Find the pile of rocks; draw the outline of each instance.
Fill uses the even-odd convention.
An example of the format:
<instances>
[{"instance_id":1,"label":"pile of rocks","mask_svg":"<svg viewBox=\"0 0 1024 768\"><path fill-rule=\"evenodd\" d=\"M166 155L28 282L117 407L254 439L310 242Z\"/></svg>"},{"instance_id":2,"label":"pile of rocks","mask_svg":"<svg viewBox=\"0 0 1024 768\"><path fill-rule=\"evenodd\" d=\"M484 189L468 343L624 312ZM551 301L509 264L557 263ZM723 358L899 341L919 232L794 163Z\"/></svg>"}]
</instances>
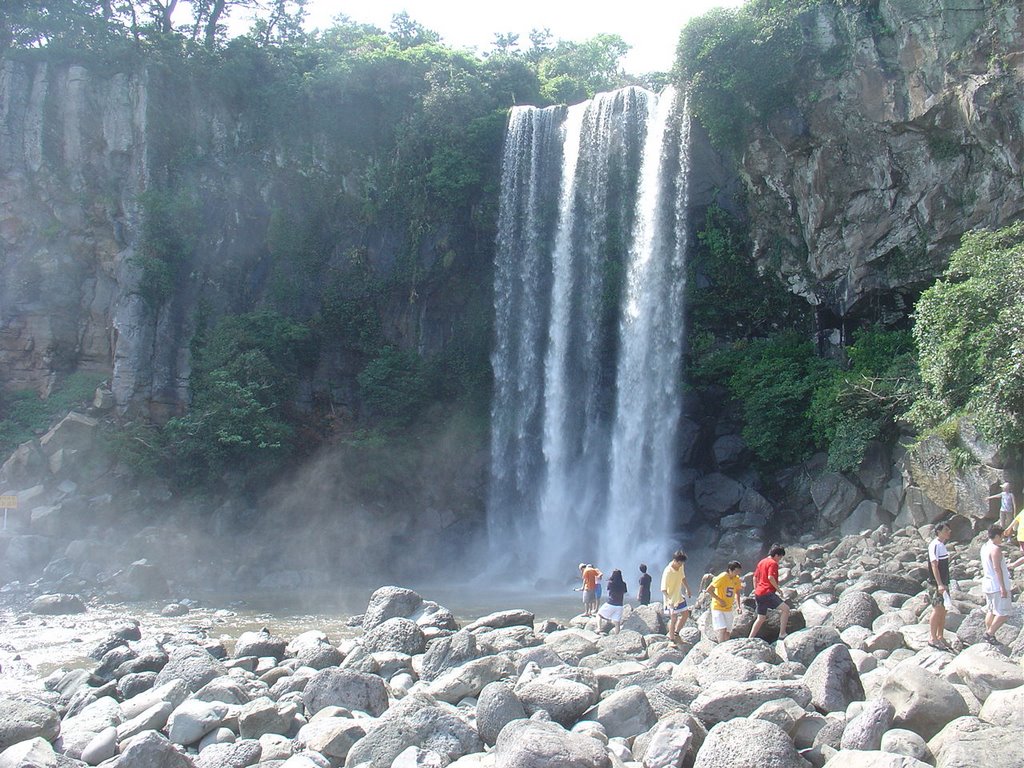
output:
<instances>
[{"instance_id":1,"label":"pile of rocks","mask_svg":"<svg viewBox=\"0 0 1024 768\"><path fill-rule=\"evenodd\" d=\"M287 641L266 630L242 634L231 651L198 635L144 637L135 623L118 627L92 652L98 663L93 669L56 672L45 681L45 693L23 694L0 701L0 767L101 765L111 768L241 768L245 766L399 768L455 766L459 768L726 768L831 768L995 765L1024 768L1024 636L1019 615L999 631L1000 647L983 643L979 590L966 564L954 565L957 587L947 638L955 653L927 647L929 606L922 585L922 537L912 528L895 533L882 529L794 551L783 577L805 625L780 641L737 637L719 645L711 639L705 616L685 628L678 643L668 642L658 605L630 608L620 634L602 635L590 620L579 616L566 626L519 609L491 614L459 628L451 612L408 589L385 586L374 593L362 619L362 637L335 645L315 629ZM747 607L735 633L753 620Z\"/></svg>"}]
</instances>

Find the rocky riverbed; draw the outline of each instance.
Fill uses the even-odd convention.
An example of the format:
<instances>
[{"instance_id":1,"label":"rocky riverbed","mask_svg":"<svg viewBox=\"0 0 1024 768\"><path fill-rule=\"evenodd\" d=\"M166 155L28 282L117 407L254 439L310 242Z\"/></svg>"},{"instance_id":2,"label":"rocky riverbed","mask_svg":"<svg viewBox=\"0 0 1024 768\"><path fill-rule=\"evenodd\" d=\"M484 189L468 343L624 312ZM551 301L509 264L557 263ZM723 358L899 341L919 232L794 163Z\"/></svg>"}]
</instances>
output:
<instances>
[{"instance_id":1,"label":"rocky riverbed","mask_svg":"<svg viewBox=\"0 0 1024 768\"><path fill-rule=\"evenodd\" d=\"M668 641L658 606L630 606L620 634L602 634L592 618L550 619L525 609L509 609L461 623L450 610L408 589L388 585L373 592L364 614L339 627L289 625L287 636L274 624L226 638L212 616L168 616L151 626L125 621L108 626L99 637L78 638L91 662L53 670L43 681L0 696L0 767L103 765L109 768L239 768L250 766L295 768L453 766L460 768L680 768L803 768L1024 766L1024 635L1020 611L998 632L999 646L982 642L983 620L977 562L978 538L952 545L955 608L947 624L948 653L929 648L924 531L881 529L791 548L780 575L795 612L790 634L781 642L771 622L760 639L745 639L753 617L748 606L738 621L733 640L713 643L707 615L699 610L676 644Z\"/></svg>"}]
</instances>

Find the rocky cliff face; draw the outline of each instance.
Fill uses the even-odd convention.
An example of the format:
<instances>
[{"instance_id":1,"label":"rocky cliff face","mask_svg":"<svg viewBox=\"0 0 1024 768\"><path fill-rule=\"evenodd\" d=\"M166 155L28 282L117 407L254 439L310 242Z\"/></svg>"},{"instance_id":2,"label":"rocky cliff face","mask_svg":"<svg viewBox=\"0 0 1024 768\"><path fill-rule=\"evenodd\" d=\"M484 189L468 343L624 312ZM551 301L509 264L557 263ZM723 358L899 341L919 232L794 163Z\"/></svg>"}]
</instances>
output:
<instances>
[{"instance_id":1,"label":"rocky cliff face","mask_svg":"<svg viewBox=\"0 0 1024 768\"><path fill-rule=\"evenodd\" d=\"M842 329L857 317L883 318L905 313L918 292L934 278L966 230L1002 225L1024 214L1024 100L1024 12L1017 3L982 0L880 0L875 12L840 8L828 2L807 16L805 34L812 48L794 107L783 111L758 130L742 156L741 173L746 183L757 258L764 269L780 270L793 289L822 310L823 327Z\"/></svg>"}]
</instances>

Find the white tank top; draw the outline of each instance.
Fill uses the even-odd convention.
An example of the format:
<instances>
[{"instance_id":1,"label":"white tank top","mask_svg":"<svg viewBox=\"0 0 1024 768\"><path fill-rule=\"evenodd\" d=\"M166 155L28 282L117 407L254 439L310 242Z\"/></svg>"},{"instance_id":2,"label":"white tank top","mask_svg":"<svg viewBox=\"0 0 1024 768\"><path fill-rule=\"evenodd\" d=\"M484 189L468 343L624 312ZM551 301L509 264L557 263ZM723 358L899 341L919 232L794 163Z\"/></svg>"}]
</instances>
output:
<instances>
[{"instance_id":1,"label":"white tank top","mask_svg":"<svg viewBox=\"0 0 1024 768\"><path fill-rule=\"evenodd\" d=\"M994 542L989 541L981 547L981 561L983 568L982 590L986 593L996 593L1000 591L1000 582L998 578L992 562L992 553L1000 548ZM1002 558L1001 567L1003 578L1003 583L1009 590L1010 584L1009 573L1005 558Z\"/></svg>"}]
</instances>

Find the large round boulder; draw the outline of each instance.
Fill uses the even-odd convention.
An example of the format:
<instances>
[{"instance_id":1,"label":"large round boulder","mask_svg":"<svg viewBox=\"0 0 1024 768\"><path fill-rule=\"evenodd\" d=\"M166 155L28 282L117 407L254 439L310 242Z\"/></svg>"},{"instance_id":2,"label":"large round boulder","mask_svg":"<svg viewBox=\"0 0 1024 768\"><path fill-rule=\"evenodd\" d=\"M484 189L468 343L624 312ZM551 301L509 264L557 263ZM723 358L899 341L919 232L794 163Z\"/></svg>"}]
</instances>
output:
<instances>
[{"instance_id":1,"label":"large round boulder","mask_svg":"<svg viewBox=\"0 0 1024 768\"><path fill-rule=\"evenodd\" d=\"M803 682L764 679L746 682L726 681L717 682L702 691L692 702L690 708L692 713L708 727L730 719L747 717L763 704L769 701L787 698L792 699L802 707L810 703L811 693Z\"/></svg>"},{"instance_id":2,"label":"large round boulder","mask_svg":"<svg viewBox=\"0 0 1024 768\"><path fill-rule=\"evenodd\" d=\"M860 751L880 749L882 736L891 726L895 716L895 708L886 698L872 700L866 703L858 715L847 722L843 731L840 744L842 749Z\"/></svg>"},{"instance_id":3,"label":"large round boulder","mask_svg":"<svg viewBox=\"0 0 1024 768\"><path fill-rule=\"evenodd\" d=\"M430 642L424 655L421 666L420 678L427 682L435 680L445 672L466 663L483 655L479 652L475 635L465 630L461 630L451 635L438 638Z\"/></svg>"},{"instance_id":4,"label":"large round boulder","mask_svg":"<svg viewBox=\"0 0 1024 768\"><path fill-rule=\"evenodd\" d=\"M257 632L250 631L242 633L236 641L233 654L235 658L251 656L260 657L271 657L279 661L283 658L288 644L285 640L272 634L268 628L263 628Z\"/></svg>"},{"instance_id":5,"label":"large round boulder","mask_svg":"<svg viewBox=\"0 0 1024 768\"><path fill-rule=\"evenodd\" d=\"M476 715L476 722L478 733L486 745L493 746L505 725L514 720L526 718L526 713L522 703L515 693L512 684L495 681L484 687L478 699Z\"/></svg>"},{"instance_id":6,"label":"large round boulder","mask_svg":"<svg viewBox=\"0 0 1024 768\"><path fill-rule=\"evenodd\" d=\"M388 697L384 681L379 677L350 669L334 668L327 668L316 673L305 686L303 693L303 701L309 714L315 714L326 706L337 706L366 713L379 718L388 708Z\"/></svg>"},{"instance_id":7,"label":"large round boulder","mask_svg":"<svg viewBox=\"0 0 1024 768\"><path fill-rule=\"evenodd\" d=\"M376 590L371 596L366 610L363 617L363 630L367 632L391 618L401 617L406 618L413 616L423 605L423 599L419 594L409 589L393 586L385 586Z\"/></svg>"},{"instance_id":8,"label":"large round boulder","mask_svg":"<svg viewBox=\"0 0 1024 768\"><path fill-rule=\"evenodd\" d=\"M738 718L726 722L722 722L711 728L696 757L693 768L805 768L806 764L799 755L790 737L778 726L768 721Z\"/></svg>"},{"instance_id":9,"label":"large round boulder","mask_svg":"<svg viewBox=\"0 0 1024 768\"><path fill-rule=\"evenodd\" d=\"M432 751L442 756L446 764L468 754L482 752L484 747L477 732L457 708L422 694L412 694L399 702L369 727L365 736L357 741L349 751L345 764L364 766L368 768L390 768L394 760L411 745Z\"/></svg>"},{"instance_id":10,"label":"large round boulder","mask_svg":"<svg viewBox=\"0 0 1024 768\"><path fill-rule=\"evenodd\" d=\"M597 697L596 689L578 681L558 678L534 679L517 685L515 691L529 716L543 710L554 721L566 727L570 727L577 722L590 707L596 703Z\"/></svg>"},{"instance_id":11,"label":"large round boulder","mask_svg":"<svg viewBox=\"0 0 1024 768\"><path fill-rule=\"evenodd\" d=\"M425 640L423 632L417 624L409 619L402 617L396 617L385 620L365 633L363 640L363 646L369 653L386 652L396 652L406 654L410 656L423 653L425 646Z\"/></svg>"},{"instance_id":12,"label":"large round boulder","mask_svg":"<svg viewBox=\"0 0 1024 768\"><path fill-rule=\"evenodd\" d=\"M55 711L44 703L26 696L9 695L11 696L0 696L0 752L19 742L39 737L52 742L60 732L60 719Z\"/></svg>"},{"instance_id":13,"label":"large round boulder","mask_svg":"<svg viewBox=\"0 0 1024 768\"><path fill-rule=\"evenodd\" d=\"M427 692L438 700L454 704L466 697L478 696L486 685L509 677L514 674L515 666L510 658L503 656L488 656L470 661L443 674L428 685Z\"/></svg>"},{"instance_id":14,"label":"large round boulder","mask_svg":"<svg viewBox=\"0 0 1024 768\"><path fill-rule=\"evenodd\" d=\"M170 652L166 665L159 671L154 683L155 688L176 680L182 680L190 692L194 693L215 678L228 674L227 668L202 647L191 645L175 648Z\"/></svg>"},{"instance_id":15,"label":"large round boulder","mask_svg":"<svg viewBox=\"0 0 1024 768\"><path fill-rule=\"evenodd\" d=\"M785 657L788 661L793 661L808 667L822 650L841 642L839 631L833 627L825 626L817 626L787 634L782 643Z\"/></svg>"},{"instance_id":16,"label":"large round boulder","mask_svg":"<svg viewBox=\"0 0 1024 768\"><path fill-rule=\"evenodd\" d=\"M851 702L864 700L865 692L857 668L846 645L836 644L822 651L809 666L804 676L804 680L811 692L813 705L822 713L837 712L844 712Z\"/></svg>"},{"instance_id":17,"label":"large round boulder","mask_svg":"<svg viewBox=\"0 0 1024 768\"><path fill-rule=\"evenodd\" d=\"M658 719L643 689L639 686L628 686L604 698L584 715L585 719L601 723L608 737L629 739L646 732L656 724Z\"/></svg>"},{"instance_id":18,"label":"large round boulder","mask_svg":"<svg viewBox=\"0 0 1024 768\"><path fill-rule=\"evenodd\" d=\"M910 660L898 664L891 672L881 687L881 697L890 701L895 709L894 723L898 726L914 731L926 739L931 738L951 720L969 713L967 705L960 693L947 681Z\"/></svg>"},{"instance_id":19,"label":"large round boulder","mask_svg":"<svg viewBox=\"0 0 1024 768\"><path fill-rule=\"evenodd\" d=\"M500 733L494 750L495 768L564 768L611 768L611 761L604 746L600 741L585 735L569 732L555 723L530 720L516 720L505 726Z\"/></svg>"},{"instance_id":20,"label":"large round boulder","mask_svg":"<svg viewBox=\"0 0 1024 768\"><path fill-rule=\"evenodd\" d=\"M834 628L841 632L855 626L871 629L874 620L882 613L872 595L863 592L854 590L847 590L841 595L839 600L833 608L829 621Z\"/></svg>"}]
</instances>

